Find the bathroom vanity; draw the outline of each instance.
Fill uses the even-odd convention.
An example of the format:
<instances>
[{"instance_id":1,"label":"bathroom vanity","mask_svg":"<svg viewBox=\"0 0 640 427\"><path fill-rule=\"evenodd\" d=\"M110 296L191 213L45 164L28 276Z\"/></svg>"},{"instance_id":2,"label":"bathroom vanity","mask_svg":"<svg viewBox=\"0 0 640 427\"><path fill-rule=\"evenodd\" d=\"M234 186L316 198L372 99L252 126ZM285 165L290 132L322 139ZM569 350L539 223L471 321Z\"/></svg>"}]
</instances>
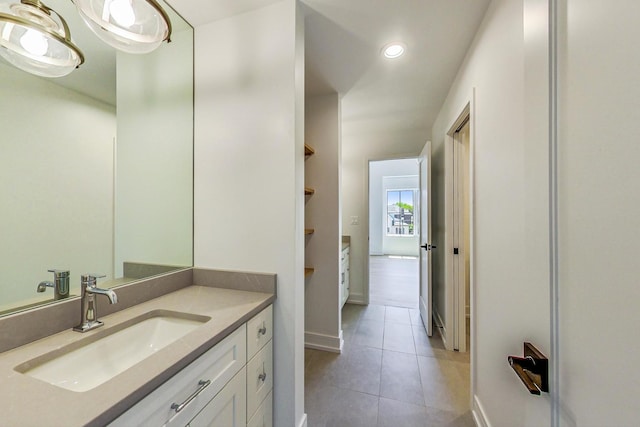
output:
<instances>
[{"instance_id":1,"label":"bathroom vanity","mask_svg":"<svg viewBox=\"0 0 640 427\"><path fill-rule=\"evenodd\" d=\"M272 399L266 399L271 392L273 382L272 367L272 306L268 306L146 397L109 425L114 426L165 425L169 426L200 425L212 425L230 427L245 426L250 419L250 425L263 426L270 426Z\"/></svg>"},{"instance_id":2,"label":"bathroom vanity","mask_svg":"<svg viewBox=\"0 0 640 427\"><path fill-rule=\"evenodd\" d=\"M342 308L348 299L350 292L350 236L343 236L342 239L341 253L340 270L340 283L339 287L340 303L340 308Z\"/></svg>"},{"instance_id":3,"label":"bathroom vanity","mask_svg":"<svg viewBox=\"0 0 640 427\"><path fill-rule=\"evenodd\" d=\"M275 276L199 269L188 269L116 288L119 303L111 306L104 301L98 301L104 326L83 334L68 328L0 353L0 398L4 403L3 423L7 425L28 425L93 426L170 425L271 426L273 374L272 351L272 303L275 298ZM79 301L75 299L0 319L0 331L23 323L22 329L33 329L44 316L65 310L80 310ZM58 317L42 328L65 326L66 320ZM159 348L147 354L138 354L148 343ZM2 339L8 334L0 332L0 345L8 345ZM113 312L122 301L124 310ZM118 367L130 359L131 366ZM47 372L48 363L55 367Z\"/></svg>"}]
</instances>

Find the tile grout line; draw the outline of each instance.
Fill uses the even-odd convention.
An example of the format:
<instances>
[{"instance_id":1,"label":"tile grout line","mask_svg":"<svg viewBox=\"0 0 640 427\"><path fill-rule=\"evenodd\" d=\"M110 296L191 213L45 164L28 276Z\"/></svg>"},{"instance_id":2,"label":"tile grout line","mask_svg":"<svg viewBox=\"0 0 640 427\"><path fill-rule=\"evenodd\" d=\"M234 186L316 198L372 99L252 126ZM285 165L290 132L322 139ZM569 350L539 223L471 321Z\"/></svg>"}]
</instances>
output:
<instances>
[{"instance_id":1,"label":"tile grout line","mask_svg":"<svg viewBox=\"0 0 640 427\"><path fill-rule=\"evenodd\" d=\"M384 364L385 351L384 350L385 325L386 323L386 306L382 306L384 307L383 328L382 332L381 355L380 371L379 373L380 379L380 383L378 391L378 419L379 417L380 400L382 389L382 371ZM379 424L379 419L378 422Z\"/></svg>"}]
</instances>

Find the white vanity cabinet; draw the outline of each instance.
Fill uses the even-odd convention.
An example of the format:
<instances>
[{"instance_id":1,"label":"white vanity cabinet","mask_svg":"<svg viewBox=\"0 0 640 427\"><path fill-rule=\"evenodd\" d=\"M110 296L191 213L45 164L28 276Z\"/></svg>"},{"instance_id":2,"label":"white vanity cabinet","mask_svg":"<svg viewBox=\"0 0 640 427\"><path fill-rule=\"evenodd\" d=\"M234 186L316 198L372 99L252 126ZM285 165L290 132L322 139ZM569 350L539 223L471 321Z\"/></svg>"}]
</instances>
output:
<instances>
[{"instance_id":1,"label":"white vanity cabinet","mask_svg":"<svg viewBox=\"0 0 640 427\"><path fill-rule=\"evenodd\" d=\"M340 307L342 308L346 302L349 296L350 285L349 284L349 274L350 270L349 263L349 254L350 250L349 245L342 250L341 255L341 272L340 276L341 280L340 287Z\"/></svg>"},{"instance_id":2,"label":"white vanity cabinet","mask_svg":"<svg viewBox=\"0 0 640 427\"><path fill-rule=\"evenodd\" d=\"M147 396L111 423L110 426L180 426L245 427L249 419L253 420L258 413L262 414L263 423L250 424L263 427L271 426L272 408L265 405L272 405L271 390L273 385L272 340L272 306L270 305Z\"/></svg>"}]
</instances>

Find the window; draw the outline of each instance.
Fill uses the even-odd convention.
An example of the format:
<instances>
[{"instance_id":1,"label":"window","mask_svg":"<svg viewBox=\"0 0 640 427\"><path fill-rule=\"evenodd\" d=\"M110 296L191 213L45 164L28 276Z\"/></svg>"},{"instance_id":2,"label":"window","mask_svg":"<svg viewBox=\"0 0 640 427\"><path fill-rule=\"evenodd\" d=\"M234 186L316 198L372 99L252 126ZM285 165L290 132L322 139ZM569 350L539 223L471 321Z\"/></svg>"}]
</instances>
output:
<instances>
[{"instance_id":1,"label":"window","mask_svg":"<svg viewBox=\"0 0 640 427\"><path fill-rule=\"evenodd\" d=\"M410 189L408 190L387 190L387 226L387 235L394 236L415 236L414 209L414 204L416 189Z\"/></svg>"}]
</instances>

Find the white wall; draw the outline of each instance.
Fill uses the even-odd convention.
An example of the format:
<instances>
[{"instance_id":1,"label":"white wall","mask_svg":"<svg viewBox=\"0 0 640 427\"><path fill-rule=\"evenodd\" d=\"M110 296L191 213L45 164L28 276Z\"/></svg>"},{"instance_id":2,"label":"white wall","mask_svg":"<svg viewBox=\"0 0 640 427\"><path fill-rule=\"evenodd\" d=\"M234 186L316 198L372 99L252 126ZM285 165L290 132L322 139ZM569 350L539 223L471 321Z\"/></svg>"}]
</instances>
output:
<instances>
[{"instance_id":1,"label":"white wall","mask_svg":"<svg viewBox=\"0 0 640 427\"><path fill-rule=\"evenodd\" d=\"M305 278L305 346L339 352L341 346L341 316L339 299L341 232L340 191L340 100L337 94L307 97L305 101L305 142L315 149L315 153L305 161L305 185L315 189L315 193L307 198L305 209L305 226L316 231L305 238L305 265L315 269L314 273Z\"/></svg>"},{"instance_id":2,"label":"white wall","mask_svg":"<svg viewBox=\"0 0 640 427\"><path fill-rule=\"evenodd\" d=\"M155 52L145 55L133 55L117 52L117 109L118 113L117 152L115 277L123 277L123 261L161 264L191 266L193 261L193 210L193 30L187 26L170 10L175 25L171 43L164 43Z\"/></svg>"},{"instance_id":3,"label":"white wall","mask_svg":"<svg viewBox=\"0 0 640 427\"><path fill-rule=\"evenodd\" d=\"M445 136L475 91L475 101L471 106L471 122L472 144L475 150L472 160L475 180L474 235L473 293L475 304L472 308L475 337L472 347L473 391L475 408L492 426L544 426L550 423L549 395L532 398L505 361L508 354L521 355L523 341L531 341L545 353L549 355L549 299L547 174L548 170L546 133L536 140L530 137L529 130L547 119L546 105L529 104L532 88L537 83L525 78L525 65L534 67L543 79L547 68L541 63L533 62L529 56L530 46L546 38L546 21L542 16L540 34L525 33L524 22L534 20L526 1L526 15L523 3L506 0L494 0L490 6L473 43L433 127L434 158L433 187L434 227L435 243L444 242L444 184ZM450 313L442 313L446 303L444 296L444 248L440 244L434 254L434 297L437 310L445 320ZM543 87L538 93L546 93Z\"/></svg>"},{"instance_id":4,"label":"white wall","mask_svg":"<svg viewBox=\"0 0 640 427\"><path fill-rule=\"evenodd\" d=\"M277 298L274 304L274 426L298 426L303 419L304 405L303 347L304 331L304 223L304 146L304 69L304 42L303 21L295 1L285 0L275 4L195 27L195 234L195 266L237 270L277 273ZM223 227L230 219L228 207L234 208L233 221L243 227Z\"/></svg>"},{"instance_id":5,"label":"white wall","mask_svg":"<svg viewBox=\"0 0 640 427\"><path fill-rule=\"evenodd\" d=\"M70 269L73 292L77 293L81 274L88 272L111 273L113 262L113 142L116 132L115 108L2 63L0 67L0 153L0 198L3 207L0 213L0 257L1 285L0 310L9 299L14 307L17 301L50 300L53 296L51 288L44 294L36 294L36 286L42 280L52 280L51 268Z\"/></svg>"},{"instance_id":6,"label":"white wall","mask_svg":"<svg viewBox=\"0 0 640 427\"><path fill-rule=\"evenodd\" d=\"M414 237L386 236L386 191L394 189L407 189L418 188L419 184L417 175L418 167L416 159L395 159L397 160L378 161L370 162L369 180L369 250L371 255L405 255L418 256L418 249L419 233L417 229ZM419 199L414 203L418 205Z\"/></svg>"},{"instance_id":7,"label":"white wall","mask_svg":"<svg viewBox=\"0 0 640 427\"><path fill-rule=\"evenodd\" d=\"M638 284L637 258L640 251L640 199L639 184L640 132L640 52L628 43L635 45L640 35L637 19L640 14L640 3L630 1L592 2L569 0L561 2L559 89L559 188L560 386L561 426L630 426L638 424L637 396L640 392L640 374L637 367L640 288Z\"/></svg>"}]
</instances>

